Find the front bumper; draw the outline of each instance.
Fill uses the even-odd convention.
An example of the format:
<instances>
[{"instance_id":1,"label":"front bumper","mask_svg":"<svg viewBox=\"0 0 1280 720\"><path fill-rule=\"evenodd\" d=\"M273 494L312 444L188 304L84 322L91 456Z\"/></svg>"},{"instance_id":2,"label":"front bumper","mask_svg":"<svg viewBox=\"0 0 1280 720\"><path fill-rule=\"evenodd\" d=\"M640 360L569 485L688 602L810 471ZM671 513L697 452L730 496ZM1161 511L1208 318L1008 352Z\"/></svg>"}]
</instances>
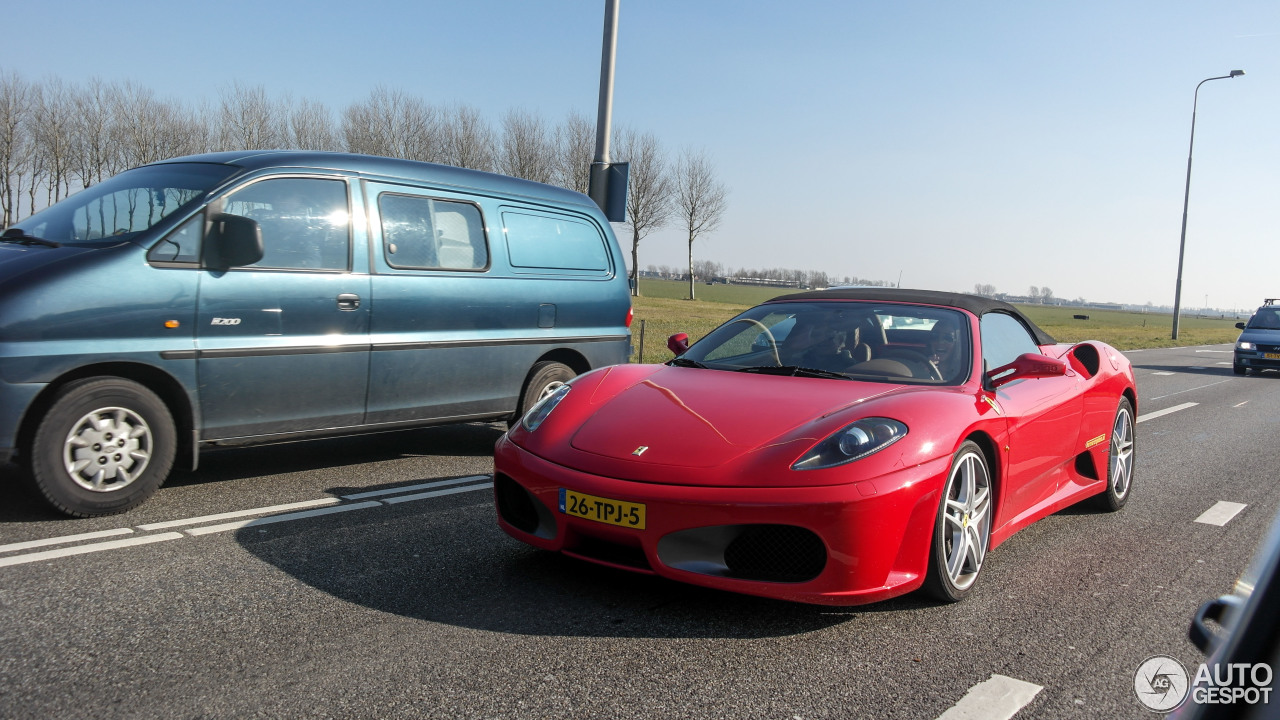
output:
<instances>
[{"instance_id":1,"label":"front bumper","mask_svg":"<svg viewBox=\"0 0 1280 720\"><path fill-rule=\"evenodd\" d=\"M601 564L711 588L792 601L833 605L853 605L880 601L914 590L923 582L930 541L948 457L876 478L837 486L769 488L733 488L641 483L586 474L542 459L502 437L495 448L495 496L501 528L511 536L530 545ZM642 530L605 524L560 512L560 488L646 506L646 527Z\"/></svg>"},{"instance_id":2,"label":"front bumper","mask_svg":"<svg viewBox=\"0 0 1280 720\"><path fill-rule=\"evenodd\" d=\"M1280 352L1271 352L1260 350L1244 350L1236 349L1234 353L1234 362L1235 366L1260 370L1265 369L1273 369L1280 370ZM1269 355L1274 357L1267 357Z\"/></svg>"}]
</instances>

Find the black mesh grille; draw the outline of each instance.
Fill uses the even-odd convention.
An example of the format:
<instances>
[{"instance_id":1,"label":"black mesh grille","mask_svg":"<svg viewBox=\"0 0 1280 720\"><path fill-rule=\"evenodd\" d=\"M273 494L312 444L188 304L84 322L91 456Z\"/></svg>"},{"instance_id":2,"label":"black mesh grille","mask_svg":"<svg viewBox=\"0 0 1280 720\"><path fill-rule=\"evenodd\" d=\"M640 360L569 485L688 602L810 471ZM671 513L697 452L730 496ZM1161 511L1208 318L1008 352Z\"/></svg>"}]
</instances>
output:
<instances>
[{"instance_id":1,"label":"black mesh grille","mask_svg":"<svg viewBox=\"0 0 1280 720\"><path fill-rule=\"evenodd\" d=\"M821 573L826 563L825 545L815 533L801 527L782 525L753 525L748 527L725 548L724 555L725 563L732 576L743 579L779 582L801 582L811 580Z\"/></svg>"},{"instance_id":2,"label":"black mesh grille","mask_svg":"<svg viewBox=\"0 0 1280 720\"><path fill-rule=\"evenodd\" d=\"M580 536L569 551L583 557L593 559L612 564L646 570L651 569L644 551L640 548L612 542L589 536Z\"/></svg>"},{"instance_id":3,"label":"black mesh grille","mask_svg":"<svg viewBox=\"0 0 1280 720\"><path fill-rule=\"evenodd\" d=\"M537 530L539 523L538 515L533 504L534 500L529 495L520 485L510 478L503 475L497 475L494 480L495 494L500 515L507 522L514 527L524 532L532 534Z\"/></svg>"}]
</instances>

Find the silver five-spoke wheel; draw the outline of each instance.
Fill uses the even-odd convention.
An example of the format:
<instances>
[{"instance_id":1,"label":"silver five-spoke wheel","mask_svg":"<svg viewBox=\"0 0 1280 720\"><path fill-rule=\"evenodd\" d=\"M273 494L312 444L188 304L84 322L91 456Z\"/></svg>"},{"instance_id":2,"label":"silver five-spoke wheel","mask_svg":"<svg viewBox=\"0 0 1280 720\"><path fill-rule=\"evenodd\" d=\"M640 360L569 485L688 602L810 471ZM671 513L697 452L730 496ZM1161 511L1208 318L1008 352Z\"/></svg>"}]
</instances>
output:
<instances>
[{"instance_id":1,"label":"silver five-spoke wheel","mask_svg":"<svg viewBox=\"0 0 1280 720\"><path fill-rule=\"evenodd\" d=\"M1134 413L1132 404L1128 398L1121 398L1112 427L1108 458L1106 487L1097 498L1096 505L1105 511L1116 511L1123 507L1130 495L1136 459L1136 441Z\"/></svg>"},{"instance_id":2,"label":"silver five-spoke wheel","mask_svg":"<svg viewBox=\"0 0 1280 720\"><path fill-rule=\"evenodd\" d=\"M930 595L947 602L959 601L968 593L981 571L989 545L992 516L992 482L985 455L975 443L966 440L955 454L944 486L931 546L928 571L924 588Z\"/></svg>"}]
</instances>

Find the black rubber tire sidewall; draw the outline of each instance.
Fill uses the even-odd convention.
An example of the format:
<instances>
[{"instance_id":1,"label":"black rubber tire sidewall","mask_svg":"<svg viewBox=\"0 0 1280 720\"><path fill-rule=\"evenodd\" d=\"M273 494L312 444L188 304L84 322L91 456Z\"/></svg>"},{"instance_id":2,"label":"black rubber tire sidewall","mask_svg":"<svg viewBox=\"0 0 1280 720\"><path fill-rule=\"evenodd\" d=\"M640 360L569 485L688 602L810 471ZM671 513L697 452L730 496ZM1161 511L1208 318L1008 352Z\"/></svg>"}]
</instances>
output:
<instances>
[{"instance_id":1,"label":"black rubber tire sidewall","mask_svg":"<svg viewBox=\"0 0 1280 720\"><path fill-rule=\"evenodd\" d=\"M176 452L176 432L171 413L156 394L136 382L117 378L90 378L74 382L59 390L51 406L39 423L29 450L29 471L33 485L54 508L68 515L87 517L124 512L144 502L162 485L171 470ZM122 407L140 415L151 429L152 451L147 467L139 477L123 488L108 492L96 492L80 487L66 473L62 460L63 444L74 423L90 412L107 407Z\"/></svg>"},{"instance_id":2,"label":"black rubber tire sidewall","mask_svg":"<svg viewBox=\"0 0 1280 720\"><path fill-rule=\"evenodd\" d=\"M535 364L531 369L524 386L519 407L512 419L512 423L518 422L531 407L538 402L542 392L548 385L554 382L566 382L576 377L576 373L569 367L561 363L553 361L544 361Z\"/></svg>"}]
</instances>

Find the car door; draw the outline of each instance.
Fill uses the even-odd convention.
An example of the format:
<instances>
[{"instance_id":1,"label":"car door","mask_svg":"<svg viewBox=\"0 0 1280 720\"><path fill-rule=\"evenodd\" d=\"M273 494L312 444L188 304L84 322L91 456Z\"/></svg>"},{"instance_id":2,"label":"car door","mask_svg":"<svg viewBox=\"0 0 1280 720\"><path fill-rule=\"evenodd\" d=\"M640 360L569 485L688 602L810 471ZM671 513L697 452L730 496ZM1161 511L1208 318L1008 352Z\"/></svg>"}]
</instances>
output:
<instances>
[{"instance_id":1,"label":"car door","mask_svg":"<svg viewBox=\"0 0 1280 720\"><path fill-rule=\"evenodd\" d=\"M995 401L1003 411L1008 425L1008 465L1002 518L1015 519L1047 502L1056 493L1063 466L1073 461L1079 445L1079 432L1083 411L1083 397L1080 377L1070 372L1064 376L1020 379L1001 386L995 391ZM980 326L984 372L1006 365L1023 353L1040 353L1033 336L1019 319L1006 313L992 312L982 315Z\"/></svg>"},{"instance_id":2,"label":"car door","mask_svg":"<svg viewBox=\"0 0 1280 720\"><path fill-rule=\"evenodd\" d=\"M255 219L261 228L264 254L258 263L225 271L202 270L197 307L197 370L204 439L255 436L344 427L364 422L369 358L369 275L351 272L351 230L348 182L334 177L291 177L260 180L235 190L222 201L222 211Z\"/></svg>"},{"instance_id":3,"label":"car door","mask_svg":"<svg viewBox=\"0 0 1280 720\"><path fill-rule=\"evenodd\" d=\"M448 191L368 182L365 187L369 198L370 224L377 247L372 283L377 310L371 322L374 348L370 361L369 423L383 423L489 416L514 410L516 394L531 362L522 358L529 348L512 342L528 334L537 319L533 313L521 313L519 294L525 284L494 276L482 207L469 197Z\"/></svg>"}]
</instances>

